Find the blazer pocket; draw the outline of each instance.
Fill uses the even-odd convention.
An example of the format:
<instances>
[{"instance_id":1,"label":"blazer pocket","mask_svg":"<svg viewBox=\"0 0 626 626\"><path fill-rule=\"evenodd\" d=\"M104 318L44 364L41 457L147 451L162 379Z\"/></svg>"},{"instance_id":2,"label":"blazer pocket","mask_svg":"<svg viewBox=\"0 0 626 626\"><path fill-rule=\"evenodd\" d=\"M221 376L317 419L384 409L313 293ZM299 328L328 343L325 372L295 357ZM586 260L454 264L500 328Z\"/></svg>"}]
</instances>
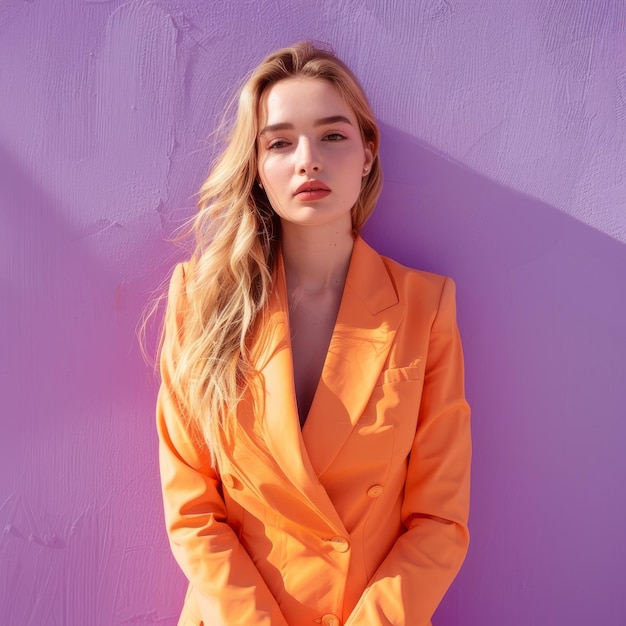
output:
<instances>
[{"instance_id":1,"label":"blazer pocket","mask_svg":"<svg viewBox=\"0 0 626 626\"><path fill-rule=\"evenodd\" d=\"M406 367L392 368L382 371L376 383L376 386L392 383L396 383L411 380L419 380L421 377L421 369L420 365L411 365Z\"/></svg>"}]
</instances>

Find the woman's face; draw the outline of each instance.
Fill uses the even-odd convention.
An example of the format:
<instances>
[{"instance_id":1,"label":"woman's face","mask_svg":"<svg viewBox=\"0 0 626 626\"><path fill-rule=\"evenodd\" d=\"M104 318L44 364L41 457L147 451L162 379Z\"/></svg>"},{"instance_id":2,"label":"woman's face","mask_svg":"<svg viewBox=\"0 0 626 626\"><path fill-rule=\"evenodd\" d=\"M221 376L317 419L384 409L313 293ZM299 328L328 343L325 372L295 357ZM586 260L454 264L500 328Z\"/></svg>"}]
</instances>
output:
<instances>
[{"instance_id":1,"label":"woman's face","mask_svg":"<svg viewBox=\"0 0 626 626\"><path fill-rule=\"evenodd\" d=\"M364 146L356 118L352 110L332 84L326 80L310 78L293 78L280 81L267 90L261 99L259 116L258 157L258 176L272 206L283 222L305 227L334 223L351 230L351 210L359 196L363 177L371 166L373 159L371 146Z\"/></svg>"}]
</instances>

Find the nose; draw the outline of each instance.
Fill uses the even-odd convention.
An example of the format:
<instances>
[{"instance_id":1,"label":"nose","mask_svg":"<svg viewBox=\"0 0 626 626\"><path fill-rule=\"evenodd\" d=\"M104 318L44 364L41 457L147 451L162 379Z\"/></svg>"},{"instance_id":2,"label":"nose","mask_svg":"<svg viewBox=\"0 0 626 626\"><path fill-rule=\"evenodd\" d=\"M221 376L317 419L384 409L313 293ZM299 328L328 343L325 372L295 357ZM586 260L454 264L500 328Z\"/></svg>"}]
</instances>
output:
<instances>
[{"instance_id":1,"label":"nose","mask_svg":"<svg viewBox=\"0 0 626 626\"><path fill-rule=\"evenodd\" d=\"M301 138L298 143L298 146L296 152L296 169L298 173L302 175L307 174L317 173L322 169L321 160L313 142L306 138Z\"/></svg>"}]
</instances>

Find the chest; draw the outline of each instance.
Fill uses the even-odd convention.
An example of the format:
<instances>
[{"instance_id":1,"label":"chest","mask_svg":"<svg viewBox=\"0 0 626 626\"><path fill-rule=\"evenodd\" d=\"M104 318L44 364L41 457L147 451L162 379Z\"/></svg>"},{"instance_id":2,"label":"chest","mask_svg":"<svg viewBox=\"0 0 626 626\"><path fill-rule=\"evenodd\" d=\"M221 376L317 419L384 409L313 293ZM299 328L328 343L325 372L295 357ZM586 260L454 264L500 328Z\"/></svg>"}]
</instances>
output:
<instances>
[{"instance_id":1,"label":"chest","mask_svg":"<svg viewBox=\"0 0 626 626\"><path fill-rule=\"evenodd\" d=\"M341 300L341 292L332 291L322 294L295 293L290 299L289 319L295 390L301 426L307 418L323 369L334 328Z\"/></svg>"}]
</instances>

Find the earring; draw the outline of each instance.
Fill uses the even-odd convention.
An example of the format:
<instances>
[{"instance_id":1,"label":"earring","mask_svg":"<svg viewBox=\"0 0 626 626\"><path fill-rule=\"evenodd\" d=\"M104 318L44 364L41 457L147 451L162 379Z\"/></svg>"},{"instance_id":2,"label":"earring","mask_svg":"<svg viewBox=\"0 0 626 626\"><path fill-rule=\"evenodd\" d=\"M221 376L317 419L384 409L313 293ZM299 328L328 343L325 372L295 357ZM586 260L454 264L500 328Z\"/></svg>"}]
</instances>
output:
<instances>
[{"instance_id":1,"label":"earring","mask_svg":"<svg viewBox=\"0 0 626 626\"><path fill-rule=\"evenodd\" d=\"M258 182L258 186L261 188L259 189L264 189L263 184L259 181Z\"/></svg>"},{"instance_id":2,"label":"earring","mask_svg":"<svg viewBox=\"0 0 626 626\"><path fill-rule=\"evenodd\" d=\"M368 167L364 167L363 172L363 176L367 175L369 171L369 168Z\"/></svg>"}]
</instances>

